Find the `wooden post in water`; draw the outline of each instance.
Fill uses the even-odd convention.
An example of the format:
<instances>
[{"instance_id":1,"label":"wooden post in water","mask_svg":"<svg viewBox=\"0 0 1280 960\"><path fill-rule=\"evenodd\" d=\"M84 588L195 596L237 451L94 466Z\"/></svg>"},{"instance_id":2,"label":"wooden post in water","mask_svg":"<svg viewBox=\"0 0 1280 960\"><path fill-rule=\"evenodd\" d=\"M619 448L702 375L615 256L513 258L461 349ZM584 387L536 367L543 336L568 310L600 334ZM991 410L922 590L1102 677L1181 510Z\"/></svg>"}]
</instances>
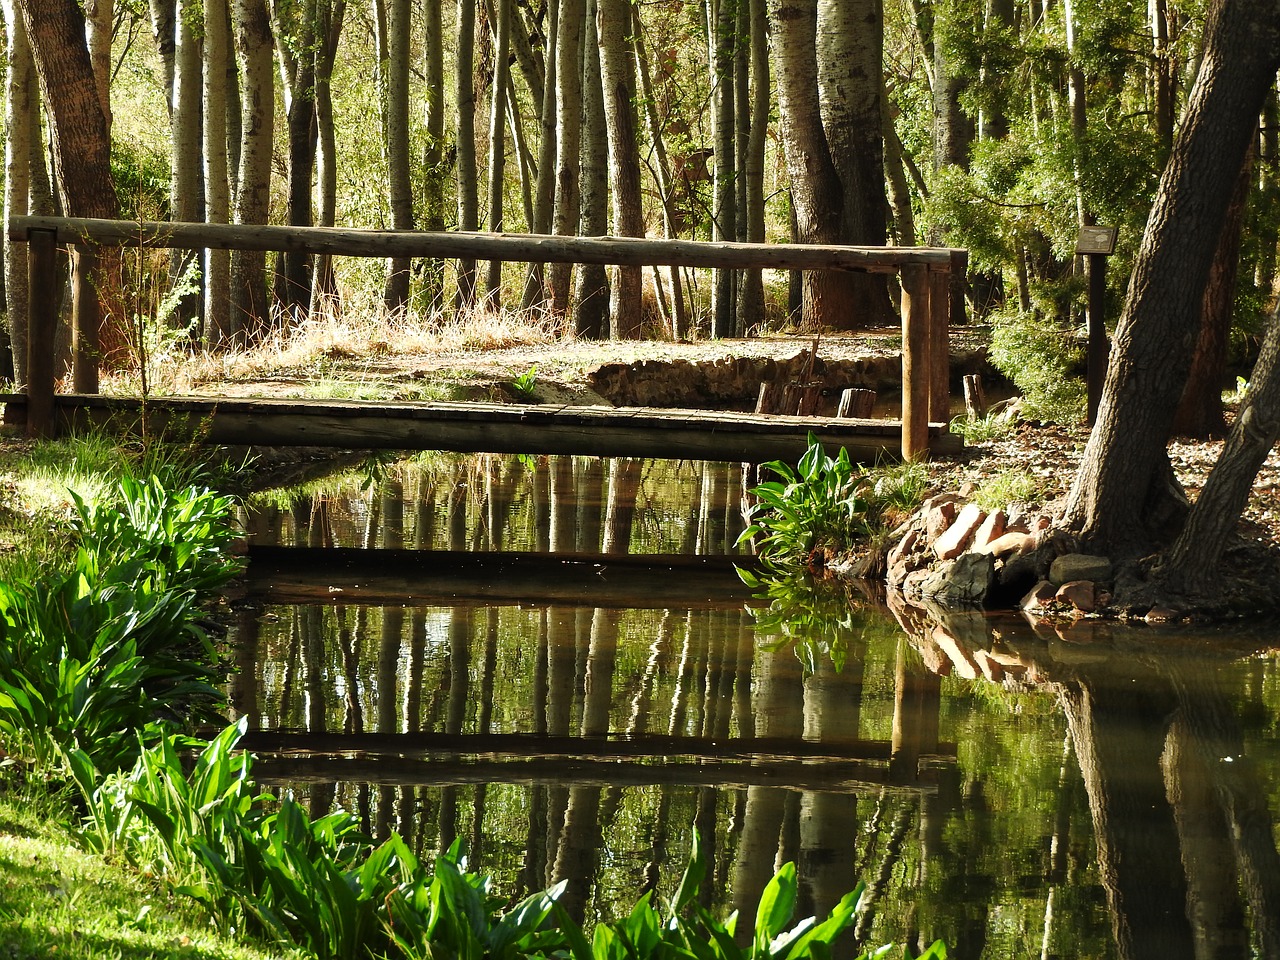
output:
<instances>
[{"instance_id":1,"label":"wooden post in water","mask_svg":"<svg viewBox=\"0 0 1280 960\"><path fill-rule=\"evenodd\" d=\"M100 303L95 281L96 252L92 246L80 243L73 251L72 317L73 388L76 393L97 394L99 389L100 331Z\"/></svg>"},{"instance_id":2,"label":"wooden post in water","mask_svg":"<svg viewBox=\"0 0 1280 960\"><path fill-rule=\"evenodd\" d=\"M28 266L29 304L27 369L25 390L27 397L27 437L35 439L53 435L54 389L54 346L57 304L56 231L40 229L30 231L28 238Z\"/></svg>"},{"instance_id":3,"label":"wooden post in water","mask_svg":"<svg viewBox=\"0 0 1280 960\"><path fill-rule=\"evenodd\" d=\"M928 442L929 407L931 392L930 339L930 283L927 266L911 264L902 268L902 452L903 460L917 460L927 456Z\"/></svg>"},{"instance_id":4,"label":"wooden post in water","mask_svg":"<svg viewBox=\"0 0 1280 960\"><path fill-rule=\"evenodd\" d=\"M949 330L952 308L952 273L948 270L931 268L929 272L930 284L930 384L929 421L945 424L950 422L950 389L949 384L950 368Z\"/></svg>"}]
</instances>

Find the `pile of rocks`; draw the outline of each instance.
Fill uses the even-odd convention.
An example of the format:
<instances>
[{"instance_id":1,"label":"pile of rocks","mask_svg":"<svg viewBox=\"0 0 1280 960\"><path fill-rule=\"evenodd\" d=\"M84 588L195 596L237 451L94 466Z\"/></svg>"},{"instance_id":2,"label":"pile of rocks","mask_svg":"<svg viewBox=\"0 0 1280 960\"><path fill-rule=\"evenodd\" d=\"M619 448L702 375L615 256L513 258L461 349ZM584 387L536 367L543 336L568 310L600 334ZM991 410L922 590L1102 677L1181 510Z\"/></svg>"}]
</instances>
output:
<instances>
[{"instance_id":1,"label":"pile of rocks","mask_svg":"<svg viewBox=\"0 0 1280 960\"><path fill-rule=\"evenodd\" d=\"M971 492L963 489L958 493L943 493L930 498L895 533L896 544L887 555L886 582L909 602L932 601L943 604L979 604L998 607L1020 607L1035 616L1087 615L1104 608L1109 600L1113 572L1108 559L1075 553L1070 539L1053 529L1051 516L1013 506L988 511L965 499Z\"/></svg>"}]
</instances>

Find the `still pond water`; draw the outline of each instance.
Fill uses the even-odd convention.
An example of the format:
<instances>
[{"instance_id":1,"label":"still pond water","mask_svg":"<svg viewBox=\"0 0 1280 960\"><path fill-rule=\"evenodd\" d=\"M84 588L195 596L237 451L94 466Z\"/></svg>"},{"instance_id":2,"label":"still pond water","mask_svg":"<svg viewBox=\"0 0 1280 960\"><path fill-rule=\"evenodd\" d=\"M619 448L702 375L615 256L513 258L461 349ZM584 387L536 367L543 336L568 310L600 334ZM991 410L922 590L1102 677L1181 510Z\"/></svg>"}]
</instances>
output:
<instances>
[{"instance_id":1,"label":"still pond water","mask_svg":"<svg viewBox=\"0 0 1280 960\"><path fill-rule=\"evenodd\" d=\"M926 944L941 937L956 958L1280 957L1280 719L1280 670L1268 647L1280 646L1280 628L1208 636L1111 628L1054 632L1008 617L887 607L881 599L838 592L765 604L750 601L725 555L739 554L741 467L661 462L434 457L372 468L363 476L252 504L245 518L254 546L247 599L233 636L241 665L230 692L236 712L250 715L265 780L290 786L318 812L339 806L359 813L374 836L395 829L426 854L459 840L512 897L568 878L567 906L585 918L615 915L647 890L672 894L698 831L714 867L702 893L708 903L752 917L761 889L781 862L797 862L804 915L826 912L860 880L870 888L855 934L859 942ZM602 560L551 562L546 554L675 554L642 567Z\"/></svg>"}]
</instances>

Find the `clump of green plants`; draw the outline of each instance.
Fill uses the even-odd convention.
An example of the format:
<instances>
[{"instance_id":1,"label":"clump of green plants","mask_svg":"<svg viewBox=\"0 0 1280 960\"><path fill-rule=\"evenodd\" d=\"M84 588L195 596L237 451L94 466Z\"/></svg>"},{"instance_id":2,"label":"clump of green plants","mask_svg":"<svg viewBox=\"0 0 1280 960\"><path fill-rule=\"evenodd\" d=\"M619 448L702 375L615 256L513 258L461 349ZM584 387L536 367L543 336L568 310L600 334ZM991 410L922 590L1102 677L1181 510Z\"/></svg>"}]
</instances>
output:
<instances>
[{"instance_id":1,"label":"clump of green plants","mask_svg":"<svg viewBox=\"0 0 1280 960\"><path fill-rule=\"evenodd\" d=\"M526 372L515 377L510 382L511 389L519 396L529 401L536 397L537 379L537 366L532 364Z\"/></svg>"},{"instance_id":2,"label":"clump of green plants","mask_svg":"<svg viewBox=\"0 0 1280 960\"><path fill-rule=\"evenodd\" d=\"M1013 503L1032 503L1042 501L1050 491L1046 480L1031 473L1024 468L1012 468L1001 472L984 481L974 495L973 502L987 511L1004 508Z\"/></svg>"},{"instance_id":3,"label":"clump of green plants","mask_svg":"<svg viewBox=\"0 0 1280 960\"><path fill-rule=\"evenodd\" d=\"M1072 334L1055 323L1030 313L994 314L990 348L992 363L1016 385L1025 398L1024 414L1029 418L1062 423L1077 421L1082 418L1085 410L1086 385L1077 372L1083 361L1081 346Z\"/></svg>"},{"instance_id":4,"label":"clump of green plants","mask_svg":"<svg viewBox=\"0 0 1280 960\"><path fill-rule=\"evenodd\" d=\"M811 434L808 448L795 467L777 460L763 466L775 478L762 482L750 490L755 500L750 523L738 542L751 542L767 568L775 570L798 566L814 569L825 566L829 559L845 556L860 546L873 546L920 501L928 485L923 466L916 464L872 469L853 463L844 447L832 458Z\"/></svg>"},{"instance_id":5,"label":"clump of green plants","mask_svg":"<svg viewBox=\"0 0 1280 960\"><path fill-rule=\"evenodd\" d=\"M76 512L70 539L78 544L68 566L35 580L0 583L0 734L9 753L47 773L59 764L63 751L83 746L103 768L127 762L135 750L133 733L160 719L212 719L221 700L213 683L214 647L196 619L201 595L228 580L238 568L224 550L233 534L228 523L230 500L198 487L169 490L159 481L124 478L114 502L91 504L73 493Z\"/></svg>"}]
</instances>

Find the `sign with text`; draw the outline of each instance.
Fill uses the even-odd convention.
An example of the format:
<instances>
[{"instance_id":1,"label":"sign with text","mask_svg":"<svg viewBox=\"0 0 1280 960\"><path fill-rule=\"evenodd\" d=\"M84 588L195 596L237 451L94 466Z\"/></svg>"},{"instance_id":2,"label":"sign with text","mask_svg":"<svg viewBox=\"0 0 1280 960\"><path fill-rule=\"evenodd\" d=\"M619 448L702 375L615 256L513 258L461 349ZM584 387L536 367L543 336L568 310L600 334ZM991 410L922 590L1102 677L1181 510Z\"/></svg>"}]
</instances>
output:
<instances>
[{"instance_id":1,"label":"sign with text","mask_svg":"<svg viewBox=\"0 0 1280 960\"><path fill-rule=\"evenodd\" d=\"M1079 255L1093 254L1110 255L1114 253L1118 229L1114 227L1100 226L1083 226L1079 231L1075 253Z\"/></svg>"}]
</instances>

